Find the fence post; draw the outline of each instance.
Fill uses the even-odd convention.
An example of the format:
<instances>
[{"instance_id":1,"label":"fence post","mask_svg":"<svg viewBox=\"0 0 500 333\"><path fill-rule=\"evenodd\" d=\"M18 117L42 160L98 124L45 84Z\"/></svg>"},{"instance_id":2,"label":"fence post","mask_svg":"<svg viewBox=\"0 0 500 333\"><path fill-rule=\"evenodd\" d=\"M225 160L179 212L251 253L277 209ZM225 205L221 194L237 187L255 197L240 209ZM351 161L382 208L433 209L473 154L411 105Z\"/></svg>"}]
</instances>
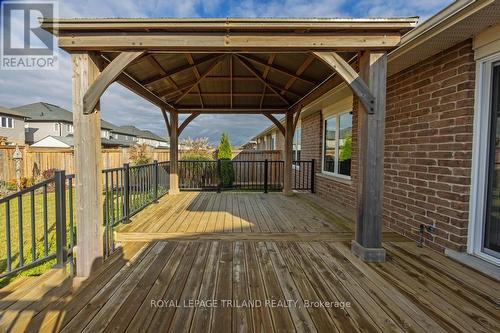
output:
<instances>
[{"instance_id":1,"label":"fence post","mask_svg":"<svg viewBox=\"0 0 500 333\"><path fill-rule=\"evenodd\" d=\"M221 161L219 158L217 161L217 174L218 180L217 193L221 193L222 183L222 176L221 165Z\"/></svg>"},{"instance_id":2,"label":"fence post","mask_svg":"<svg viewBox=\"0 0 500 333\"><path fill-rule=\"evenodd\" d=\"M125 163L123 166L124 170L123 178L124 186L124 199L123 197L124 202L123 223L127 223L129 222L130 214L130 188L129 184L130 176L130 172L129 163Z\"/></svg>"},{"instance_id":3,"label":"fence post","mask_svg":"<svg viewBox=\"0 0 500 333\"><path fill-rule=\"evenodd\" d=\"M158 203L158 161L156 160L154 160L153 169L153 177L154 183L153 188L154 194L153 203Z\"/></svg>"},{"instance_id":4,"label":"fence post","mask_svg":"<svg viewBox=\"0 0 500 333\"><path fill-rule=\"evenodd\" d=\"M265 159L264 164L264 193L268 193L268 159Z\"/></svg>"},{"instance_id":5,"label":"fence post","mask_svg":"<svg viewBox=\"0 0 500 333\"><path fill-rule=\"evenodd\" d=\"M63 268L67 260L67 247L66 218L65 175L65 170L57 170L55 173L55 208L56 240L56 265L53 267L59 268Z\"/></svg>"},{"instance_id":6,"label":"fence post","mask_svg":"<svg viewBox=\"0 0 500 333\"><path fill-rule=\"evenodd\" d=\"M311 189L311 193L315 193L315 159L312 159L311 162L311 169L310 173L311 181L310 179Z\"/></svg>"}]
</instances>

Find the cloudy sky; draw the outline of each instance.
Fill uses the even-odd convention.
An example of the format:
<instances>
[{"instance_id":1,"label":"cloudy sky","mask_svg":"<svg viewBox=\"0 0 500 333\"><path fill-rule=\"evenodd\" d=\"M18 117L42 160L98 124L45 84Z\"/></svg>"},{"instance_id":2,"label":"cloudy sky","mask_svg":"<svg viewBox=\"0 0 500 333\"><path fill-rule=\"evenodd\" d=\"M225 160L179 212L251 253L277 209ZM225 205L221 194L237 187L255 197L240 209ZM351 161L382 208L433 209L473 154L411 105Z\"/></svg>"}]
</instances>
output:
<instances>
[{"instance_id":1,"label":"cloudy sky","mask_svg":"<svg viewBox=\"0 0 500 333\"><path fill-rule=\"evenodd\" d=\"M233 0L229 1L215 0L87 0L59 0L59 17L66 17L383 17L420 16L421 22L452 2L452 0L420 0L416 1L400 0ZM70 110L71 106L71 76L69 56L61 51L58 71L0 71L0 106L11 107L41 101L49 102ZM102 97L101 104L102 118L117 125L133 124L140 128L151 130L160 135L166 135L163 120L158 108L145 101L117 84L113 84ZM260 115L240 116L202 115L190 124L183 133L184 137L209 137L210 142L216 143L222 131L228 132L233 145L240 145L269 125L270 121Z\"/></svg>"}]
</instances>

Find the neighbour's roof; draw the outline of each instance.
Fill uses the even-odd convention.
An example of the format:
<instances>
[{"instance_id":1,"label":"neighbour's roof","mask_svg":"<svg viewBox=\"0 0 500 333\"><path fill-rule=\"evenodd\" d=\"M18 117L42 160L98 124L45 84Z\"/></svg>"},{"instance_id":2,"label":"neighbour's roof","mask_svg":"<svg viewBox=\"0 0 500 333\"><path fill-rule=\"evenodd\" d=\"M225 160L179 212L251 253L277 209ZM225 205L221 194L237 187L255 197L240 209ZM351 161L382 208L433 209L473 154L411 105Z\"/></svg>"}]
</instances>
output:
<instances>
[{"instance_id":1,"label":"neighbour's roof","mask_svg":"<svg viewBox=\"0 0 500 333\"><path fill-rule=\"evenodd\" d=\"M138 137L148 139L150 139L163 142L167 142L168 141L164 138L155 134L150 131L146 130L141 130L135 127L135 126L128 125L126 126L121 126L117 128L121 131L123 132L120 132L125 134L129 133Z\"/></svg>"},{"instance_id":2,"label":"neighbour's roof","mask_svg":"<svg viewBox=\"0 0 500 333\"><path fill-rule=\"evenodd\" d=\"M54 136L50 135L34 143L36 144L48 138L52 138L61 142L71 147L75 146L74 145L74 137L70 135L65 137L59 136ZM101 144L105 146L123 146L127 147L131 145L131 143L129 142L124 141L120 140L112 139L101 138Z\"/></svg>"},{"instance_id":3,"label":"neighbour's roof","mask_svg":"<svg viewBox=\"0 0 500 333\"><path fill-rule=\"evenodd\" d=\"M16 117L21 117L26 118L26 116L22 113L16 110L10 109L0 106L0 114L4 114Z\"/></svg>"},{"instance_id":4,"label":"neighbour's roof","mask_svg":"<svg viewBox=\"0 0 500 333\"><path fill-rule=\"evenodd\" d=\"M56 105L44 102L38 102L13 108L16 111L20 113L29 118L28 122L62 122L73 123L73 114L69 111ZM116 126L104 120L101 120L101 127L105 129L112 129Z\"/></svg>"}]
</instances>

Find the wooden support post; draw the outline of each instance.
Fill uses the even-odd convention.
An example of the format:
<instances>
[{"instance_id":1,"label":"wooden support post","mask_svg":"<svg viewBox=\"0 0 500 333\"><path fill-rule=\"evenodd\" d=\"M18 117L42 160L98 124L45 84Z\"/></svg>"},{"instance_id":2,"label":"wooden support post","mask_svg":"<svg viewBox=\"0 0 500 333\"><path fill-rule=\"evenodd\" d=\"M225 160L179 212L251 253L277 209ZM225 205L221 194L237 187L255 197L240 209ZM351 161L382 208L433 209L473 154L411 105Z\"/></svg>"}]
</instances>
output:
<instances>
[{"instance_id":1,"label":"wooden support post","mask_svg":"<svg viewBox=\"0 0 500 333\"><path fill-rule=\"evenodd\" d=\"M294 120L294 116L293 112L289 112L286 114L285 129L284 157L284 179L283 194L288 196L292 195L292 159L293 151L292 151L294 131L293 126Z\"/></svg>"},{"instance_id":2,"label":"wooden support post","mask_svg":"<svg viewBox=\"0 0 500 333\"><path fill-rule=\"evenodd\" d=\"M178 113L172 110L170 113L170 188L168 193L172 195L173 194L178 194L179 192L178 162Z\"/></svg>"},{"instance_id":3,"label":"wooden support post","mask_svg":"<svg viewBox=\"0 0 500 333\"><path fill-rule=\"evenodd\" d=\"M74 53L72 57L73 74L72 78L74 141L74 147L76 178L76 196L75 207L78 243L76 247L77 267L77 277L88 277L103 261L103 210L101 209L103 200L102 191L102 173L100 118L99 103L97 101L95 111L89 114L84 114L83 98L88 89L100 73L98 68L88 53Z\"/></svg>"},{"instance_id":4,"label":"wooden support post","mask_svg":"<svg viewBox=\"0 0 500 333\"><path fill-rule=\"evenodd\" d=\"M352 251L365 262L385 262L385 251L382 247L382 214L383 192L383 168L384 146L385 112L386 88L387 57L385 52L366 52L360 58L360 76L367 83L374 98L373 114L360 105L358 116L359 166L357 196L357 214L355 239L352 243Z\"/></svg>"}]
</instances>

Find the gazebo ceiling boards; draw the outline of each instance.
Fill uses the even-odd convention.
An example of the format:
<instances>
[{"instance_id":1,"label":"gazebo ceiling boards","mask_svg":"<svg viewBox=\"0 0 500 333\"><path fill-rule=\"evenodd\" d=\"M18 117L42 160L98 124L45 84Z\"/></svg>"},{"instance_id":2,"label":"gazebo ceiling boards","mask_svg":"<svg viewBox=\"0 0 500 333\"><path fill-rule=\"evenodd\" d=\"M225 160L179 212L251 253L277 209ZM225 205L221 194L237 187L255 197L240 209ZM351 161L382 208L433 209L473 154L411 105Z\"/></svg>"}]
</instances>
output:
<instances>
[{"instance_id":1,"label":"gazebo ceiling boards","mask_svg":"<svg viewBox=\"0 0 500 333\"><path fill-rule=\"evenodd\" d=\"M251 110L267 112L275 110L281 114L334 73L330 67L310 53L243 53L177 53L173 54L146 53L140 58L135 60L126 68L125 73L135 81L182 113L189 109L205 113L229 110L247 112ZM101 55L111 61L119 54L114 52L105 52ZM354 53L342 53L344 60L354 57Z\"/></svg>"}]
</instances>

